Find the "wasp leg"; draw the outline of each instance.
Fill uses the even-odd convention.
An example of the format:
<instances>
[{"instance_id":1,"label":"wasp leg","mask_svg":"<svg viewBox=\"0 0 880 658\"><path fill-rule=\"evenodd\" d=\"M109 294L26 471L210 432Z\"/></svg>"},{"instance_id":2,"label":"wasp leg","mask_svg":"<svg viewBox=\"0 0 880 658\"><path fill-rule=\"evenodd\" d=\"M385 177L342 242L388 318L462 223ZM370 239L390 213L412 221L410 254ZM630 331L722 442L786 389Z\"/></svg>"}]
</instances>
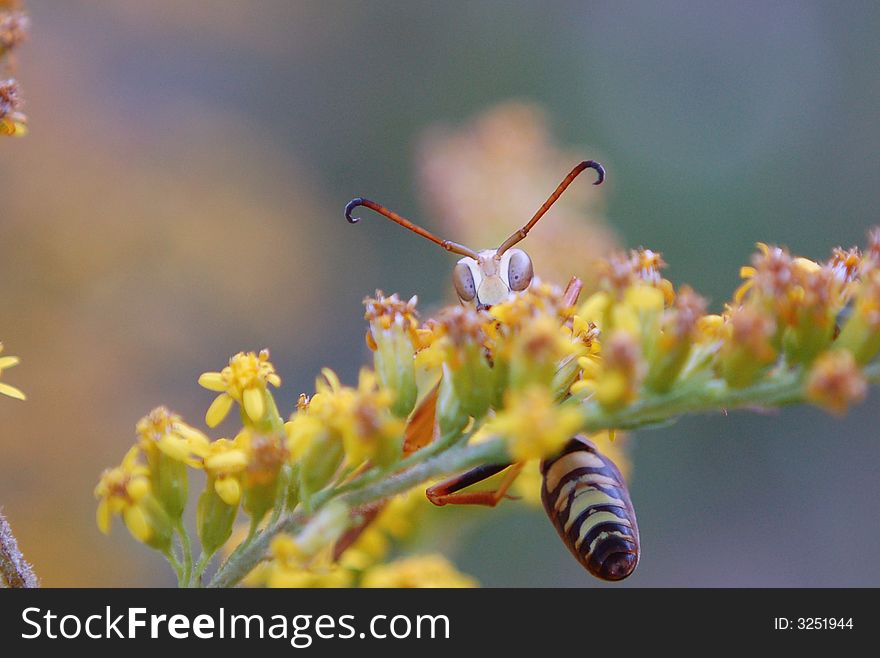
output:
<instances>
[{"instance_id":1,"label":"wasp leg","mask_svg":"<svg viewBox=\"0 0 880 658\"><path fill-rule=\"evenodd\" d=\"M460 475L444 481L427 489L426 495L433 504L440 506L448 504L482 505L494 507L506 496L507 491L523 468L522 462L514 464L500 464L480 466ZM496 490L491 491L471 492L460 492L465 488L482 481L509 468L509 470Z\"/></svg>"},{"instance_id":2,"label":"wasp leg","mask_svg":"<svg viewBox=\"0 0 880 658\"><path fill-rule=\"evenodd\" d=\"M438 429L436 425L436 406L439 389L439 382L433 388L418 405L412 414L405 430L403 449L403 455L407 456L428 445L437 438Z\"/></svg>"}]
</instances>

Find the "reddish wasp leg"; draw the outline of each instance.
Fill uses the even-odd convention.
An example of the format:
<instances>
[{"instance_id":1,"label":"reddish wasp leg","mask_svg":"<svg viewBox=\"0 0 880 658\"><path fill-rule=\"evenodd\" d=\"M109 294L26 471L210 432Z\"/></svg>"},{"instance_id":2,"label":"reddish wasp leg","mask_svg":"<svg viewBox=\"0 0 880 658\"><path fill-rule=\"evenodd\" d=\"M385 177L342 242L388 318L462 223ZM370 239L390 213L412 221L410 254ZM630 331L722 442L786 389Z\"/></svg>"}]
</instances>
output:
<instances>
[{"instance_id":1,"label":"reddish wasp leg","mask_svg":"<svg viewBox=\"0 0 880 658\"><path fill-rule=\"evenodd\" d=\"M495 507L506 495L507 491L523 468L523 462L512 464L500 464L480 466L465 473L442 482L427 489L426 495L433 504L440 506L448 504L481 505ZM510 467L510 469L496 490L476 492L461 492L460 490L482 481Z\"/></svg>"},{"instance_id":2,"label":"reddish wasp leg","mask_svg":"<svg viewBox=\"0 0 880 658\"><path fill-rule=\"evenodd\" d=\"M428 445L434 441L438 430L436 426L436 406L439 389L439 382L425 397L419 404L412 414L405 430L403 446L403 455L407 456Z\"/></svg>"}]
</instances>

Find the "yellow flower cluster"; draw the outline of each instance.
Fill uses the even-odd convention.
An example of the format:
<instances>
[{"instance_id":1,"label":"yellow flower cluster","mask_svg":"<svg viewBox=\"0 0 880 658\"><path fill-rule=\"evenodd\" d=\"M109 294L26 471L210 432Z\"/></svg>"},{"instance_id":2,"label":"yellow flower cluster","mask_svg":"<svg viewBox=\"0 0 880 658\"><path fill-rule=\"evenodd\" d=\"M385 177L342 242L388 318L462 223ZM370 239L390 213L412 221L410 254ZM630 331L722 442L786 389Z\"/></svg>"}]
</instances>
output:
<instances>
[{"instance_id":1,"label":"yellow flower cluster","mask_svg":"<svg viewBox=\"0 0 880 658\"><path fill-rule=\"evenodd\" d=\"M602 331L602 357L591 362L581 358L582 376L572 387L572 394L595 401L608 411L617 411L646 395L666 393L675 386L706 386L715 377L731 388L744 388L781 372L803 367L807 399L838 413L865 395L864 376L861 370L880 350L880 231L870 233L869 247L864 257L859 249L834 249L830 258L822 263L790 255L785 249L760 243L750 266L742 268L743 283L720 315L706 315L704 300L686 286L678 291L659 273L664 264L657 253L643 250L612 256L604 263L601 289L584 302L577 313L594 322Z\"/></svg>"},{"instance_id":2,"label":"yellow flower cluster","mask_svg":"<svg viewBox=\"0 0 880 658\"><path fill-rule=\"evenodd\" d=\"M565 290L540 282L485 311L458 304L441 310L436 317L420 323L415 300L380 294L366 300L367 342L374 354L374 368L361 369L357 386L345 386L331 369L322 371L312 395L301 394L288 421L283 421L270 388L282 384L266 351L239 353L221 371L202 374L198 383L219 394L205 415L208 426L217 426L237 403L242 427L232 438L211 439L162 406L137 423L138 441L118 467L105 471L97 488L99 527L106 532L115 513L137 539L176 559L184 582L196 582L211 556L229 541L239 508L250 517L250 530L237 551L245 551L259 533L297 527L296 533L275 535L268 558L249 581L276 586L455 586L473 583L435 555L384 563L396 543L410 535L425 500L418 486L437 471L370 498L347 497L379 483L393 484L433 453L484 448L499 462L509 459L523 475L515 490L534 501L538 460L555 455L574 434L591 431L604 452L620 460L620 447L611 443L616 428L636 427L673 418L697 398L705 410L735 404L763 404L766 391L782 392L768 404L807 400L839 414L866 395L868 376L877 379L875 358L880 350L880 230L874 230L865 251L836 249L824 263L791 256L785 249L760 244L741 285L721 314L707 314L705 301L686 285L677 290L662 274L663 259L647 248L609 256L602 267L597 290L580 302L580 282L574 279ZM207 483L198 501L197 527L204 555L193 571L183 524L189 468L205 471ZM298 524L276 524L286 511ZM0 358L0 370L17 362Z\"/></svg>"},{"instance_id":3,"label":"yellow flower cluster","mask_svg":"<svg viewBox=\"0 0 880 658\"><path fill-rule=\"evenodd\" d=\"M290 421L283 423L270 388L281 385L267 351L235 354L223 370L202 374L199 384L220 394L209 407L206 423L215 426L238 403L242 427L233 438L211 439L165 407L157 407L136 424L137 441L119 466L105 471L96 489L99 529L108 533L113 515L121 516L134 538L166 554L187 582L193 582L189 541L182 523L188 495L189 469L202 470L207 484L199 497L196 523L203 554L202 565L229 540L240 508L250 516L251 526L248 542L273 510L309 509L311 497L332 483L342 483L374 465L388 466L400 459L405 422L393 412L395 393L381 386L373 370L362 369L357 387L344 386L333 371L325 369L317 381L314 395L300 395ZM333 504L323 506L296 537L276 536L270 551L272 558L250 581L273 586L340 586L358 583L362 574L389 555L393 542L403 539L412 529L417 499L429 505L420 490L413 490L410 495L396 497L376 508L362 530L350 528L365 512ZM385 316L378 312L373 318L380 324ZM414 348L410 346L408 359L412 365ZM415 335L415 329L409 326L404 333ZM341 537L346 530L353 533L349 539ZM0 362L6 368L16 363ZM175 535L180 547L175 551Z\"/></svg>"},{"instance_id":4,"label":"yellow flower cluster","mask_svg":"<svg viewBox=\"0 0 880 658\"><path fill-rule=\"evenodd\" d=\"M407 538L415 531L415 524L429 504L420 490L411 490L372 509L362 510L355 515L370 521L353 542L340 551L339 546L345 543L345 534L339 535L344 523L345 509L331 505L321 511L311 523L296 535L280 534L271 541L268 561L249 575L247 584L253 586L263 585L275 588L375 587L473 587L477 585L475 580L461 573L442 555L427 555L384 562L391 551L393 543Z\"/></svg>"}]
</instances>

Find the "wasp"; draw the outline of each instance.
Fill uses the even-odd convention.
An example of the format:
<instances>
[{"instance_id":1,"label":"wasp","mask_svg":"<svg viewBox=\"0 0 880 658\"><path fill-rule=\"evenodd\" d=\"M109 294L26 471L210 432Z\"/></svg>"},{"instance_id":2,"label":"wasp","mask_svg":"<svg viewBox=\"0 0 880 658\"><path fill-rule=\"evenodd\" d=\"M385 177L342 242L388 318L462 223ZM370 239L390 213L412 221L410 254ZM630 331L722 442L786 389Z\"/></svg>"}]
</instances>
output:
<instances>
[{"instance_id":1,"label":"wasp","mask_svg":"<svg viewBox=\"0 0 880 658\"><path fill-rule=\"evenodd\" d=\"M616 581L628 577L637 566L640 554L638 526L626 483L617 466L583 435L575 435L559 454L542 461L540 468L543 477L541 496L544 508L563 542L589 573L603 580ZM526 224L507 238L498 248L475 251L461 244L442 239L376 202L360 197L352 199L345 207L345 217L351 224L360 221L351 214L356 207L366 207L409 230L462 257L453 268L453 284L460 303L486 309L528 289L534 277L533 263L527 253L514 246L523 240L577 176L587 169L593 169L597 175L594 186L605 181L605 168L599 163L588 159L576 165ZM495 506L502 500L523 467L522 462L483 465L427 488L426 495L434 505L465 504ZM437 386L412 413L404 436L404 453L410 453L429 443L434 435ZM346 534L335 547L337 556L350 545L378 512L379 508L364 511L362 525ZM469 487L503 472L505 476L494 491L463 491ZM564 292L565 304L574 305L582 284L574 277Z\"/></svg>"}]
</instances>

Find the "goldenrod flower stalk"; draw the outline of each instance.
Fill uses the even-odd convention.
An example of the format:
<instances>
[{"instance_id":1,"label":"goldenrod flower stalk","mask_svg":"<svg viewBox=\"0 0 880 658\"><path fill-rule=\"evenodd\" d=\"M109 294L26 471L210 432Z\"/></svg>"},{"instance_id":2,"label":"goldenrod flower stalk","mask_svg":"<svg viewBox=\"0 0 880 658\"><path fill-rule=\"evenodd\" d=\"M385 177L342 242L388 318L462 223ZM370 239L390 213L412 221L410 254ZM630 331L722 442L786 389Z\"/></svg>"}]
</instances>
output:
<instances>
[{"instance_id":1,"label":"goldenrod flower stalk","mask_svg":"<svg viewBox=\"0 0 880 658\"><path fill-rule=\"evenodd\" d=\"M409 531L391 531L391 523L411 529L416 507L402 502L419 497L426 482L480 465L522 462L527 467L555 455L575 433L601 438L611 452L614 432L668 422L683 414L810 402L839 414L865 396L868 382L880 382L880 232L875 232L866 251L836 249L825 263L792 256L783 248L760 245L742 284L720 314L707 314L704 300L688 287L677 290L661 274L661 255L646 249L609 257L598 290L577 307L558 287L538 283L485 312L454 305L418 326L414 298L404 304L396 296L368 299L369 342L376 351L375 370L363 368L356 387L343 385L332 371L324 370L311 397L301 396L284 431L268 387L281 384L266 353L239 353L223 371L202 375L199 383L219 393L205 418L210 426L218 424L236 402L242 407L241 428L233 439L211 440L165 409L157 409L139 423L140 442L118 468L105 472L98 487L100 528L107 529L111 515L120 514L135 537L169 554L173 522L180 516L186 467L205 469L208 487L200 496L197 524L204 555L192 571L183 565L181 583L198 584L212 554L229 540L239 507L251 516L251 530L220 567L212 582L219 586L235 585L269 555L259 575L260 582L278 586L373 585L447 585L471 581L434 556L385 564L392 542ZM439 379L435 408L439 435L432 424L421 428L433 441L404 456L403 434L425 420L422 407L405 419L415 394L427 400Z\"/></svg>"}]
</instances>

